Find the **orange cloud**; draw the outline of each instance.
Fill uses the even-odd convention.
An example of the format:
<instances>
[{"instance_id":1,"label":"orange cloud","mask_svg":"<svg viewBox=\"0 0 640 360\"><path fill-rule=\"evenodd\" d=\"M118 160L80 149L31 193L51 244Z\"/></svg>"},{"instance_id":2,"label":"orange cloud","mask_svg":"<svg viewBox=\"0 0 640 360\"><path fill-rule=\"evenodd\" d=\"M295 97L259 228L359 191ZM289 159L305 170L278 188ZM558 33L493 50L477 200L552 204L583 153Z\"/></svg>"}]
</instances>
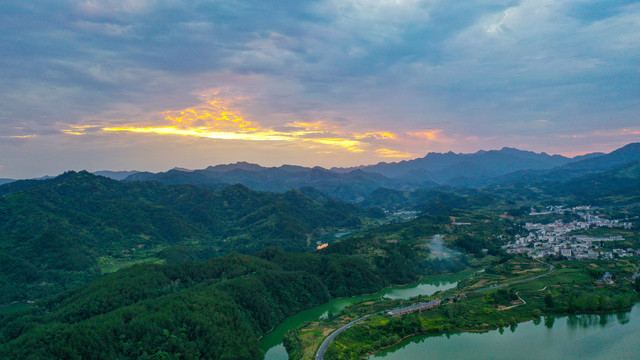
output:
<instances>
[{"instance_id":1,"label":"orange cloud","mask_svg":"<svg viewBox=\"0 0 640 360\"><path fill-rule=\"evenodd\" d=\"M393 139L397 137L396 134L389 132L383 131L379 131L377 132L368 132L364 134L356 135L355 137L359 139L365 138L382 139Z\"/></svg>"},{"instance_id":2,"label":"orange cloud","mask_svg":"<svg viewBox=\"0 0 640 360\"><path fill-rule=\"evenodd\" d=\"M165 119L177 126L185 128L200 128L205 127L222 132L243 130L246 131L252 131L257 130L257 126L242 117L239 112L230 108L235 99L223 101L215 100L210 100L199 106L176 111L164 111Z\"/></svg>"},{"instance_id":3,"label":"orange cloud","mask_svg":"<svg viewBox=\"0 0 640 360\"><path fill-rule=\"evenodd\" d=\"M338 128L336 125L327 123L323 121L307 122L295 121L285 124L290 127L304 129L305 131L316 132L327 131Z\"/></svg>"},{"instance_id":4,"label":"orange cloud","mask_svg":"<svg viewBox=\"0 0 640 360\"><path fill-rule=\"evenodd\" d=\"M381 149L377 149L376 152L379 155L383 157L392 158L409 158L414 157L414 154L413 154L406 152L399 151L383 148Z\"/></svg>"},{"instance_id":5,"label":"orange cloud","mask_svg":"<svg viewBox=\"0 0 640 360\"><path fill-rule=\"evenodd\" d=\"M17 135L9 136L9 138L20 139L36 137L36 135L32 134L28 134L30 135Z\"/></svg>"},{"instance_id":6,"label":"orange cloud","mask_svg":"<svg viewBox=\"0 0 640 360\"><path fill-rule=\"evenodd\" d=\"M323 139L304 139L306 140L328 145L336 145L347 149L353 152L363 152L364 150L360 148L361 142L354 140L345 139L341 138L327 138Z\"/></svg>"},{"instance_id":7,"label":"orange cloud","mask_svg":"<svg viewBox=\"0 0 640 360\"><path fill-rule=\"evenodd\" d=\"M213 130L207 127L191 128L186 129L173 126L166 126L164 127L114 127L104 128L101 130L112 132L122 132L149 133L165 135L176 135L201 137L214 139L237 140L272 141L291 141L295 138L281 135L275 132L265 131L248 132L244 133L235 131L221 131Z\"/></svg>"},{"instance_id":8,"label":"orange cloud","mask_svg":"<svg viewBox=\"0 0 640 360\"><path fill-rule=\"evenodd\" d=\"M93 125L69 125L70 129L66 129L60 130L62 132L69 135L78 135L76 136L84 135L86 134L86 130L91 128L95 128L95 126Z\"/></svg>"},{"instance_id":9,"label":"orange cloud","mask_svg":"<svg viewBox=\"0 0 640 360\"><path fill-rule=\"evenodd\" d=\"M296 121L286 124L291 129L287 131L277 131L270 128L264 127L257 122L248 120L233 106L238 99L224 99L214 92L215 99L210 99L198 106L180 110L162 112L167 125L147 124L133 124L116 127L103 127L102 130L108 132L124 132L199 137L215 139L259 141L294 141L315 143L345 149L352 152L362 152L365 144L359 140L362 136L340 131L337 126L320 121L312 122L302 122ZM75 126L62 132L79 135L84 134L80 126Z\"/></svg>"},{"instance_id":10,"label":"orange cloud","mask_svg":"<svg viewBox=\"0 0 640 360\"><path fill-rule=\"evenodd\" d=\"M368 129L361 131L353 131L338 124L322 120L299 120L287 122L284 126L272 128L264 126L257 121L247 118L239 108L245 98L223 96L217 91L203 97L203 102L199 105L179 110L162 111L163 123L153 122L128 124L121 126L105 126L100 129L105 132L121 132L175 136L187 136L226 140L271 141L296 142L319 153L337 150L359 153L369 152L383 158L411 158L413 153L389 149L389 147L405 146L417 138L433 140L441 140L440 135L442 131L437 129L401 134L386 130ZM84 134L84 129L78 125L63 132L78 135Z\"/></svg>"},{"instance_id":11,"label":"orange cloud","mask_svg":"<svg viewBox=\"0 0 640 360\"><path fill-rule=\"evenodd\" d=\"M248 120L233 105L242 99L234 98L226 99L221 97L218 93L213 93L213 99L208 99L202 105L180 110L166 111L162 113L167 124L159 126L155 124L133 124L116 127L103 127L102 131L113 132L126 132L165 135L190 136L215 139L264 141L287 141L310 142L344 149L354 152L363 152L366 145L361 139L372 137L380 139L393 138L393 135L387 132L380 132L357 134L342 131L335 125L321 121L309 122L296 121L285 124L291 129L287 131L278 131L262 126L257 122ZM63 130L66 134L81 135L85 134L81 126L72 126L70 130Z\"/></svg>"},{"instance_id":12,"label":"orange cloud","mask_svg":"<svg viewBox=\"0 0 640 360\"><path fill-rule=\"evenodd\" d=\"M439 129L435 129L433 130L428 130L417 132L407 132L407 135L414 137L421 138L429 140L440 140L440 134L441 134L443 130Z\"/></svg>"}]
</instances>

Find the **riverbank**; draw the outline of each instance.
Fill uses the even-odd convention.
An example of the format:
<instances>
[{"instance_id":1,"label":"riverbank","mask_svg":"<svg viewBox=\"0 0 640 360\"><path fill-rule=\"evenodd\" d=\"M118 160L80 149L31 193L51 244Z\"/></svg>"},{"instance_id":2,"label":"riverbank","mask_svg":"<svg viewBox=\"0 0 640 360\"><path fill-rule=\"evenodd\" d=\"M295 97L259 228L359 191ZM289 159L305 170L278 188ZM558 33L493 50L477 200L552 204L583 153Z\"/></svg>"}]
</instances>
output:
<instances>
[{"instance_id":1,"label":"riverbank","mask_svg":"<svg viewBox=\"0 0 640 360\"><path fill-rule=\"evenodd\" d=\"M283 340L289 331L318 322L323 319L328 320L329 315L332 319L345 308L358 303L381 299L382 297L395 299L400 301L417 296L430 295L438 291L454 288L458 282L477 272L477 269L469 269L458 273L423 276L419 281L406 285L388 287L372 294L363 295L333 299L327 303L305 310L301 311L286 318L276 327L262 337L260 341L261 347L266 353L265 360L288 360L292 354L288 354L283 345ZM305 333L301 340L304 351L312 353L315 349L308 350L312 343L322 342L325 330L312 333Z\"/></svg>"},{"instance_id":2,"label":"riverbank","mask_svg":"<svg viewBox=\"0 0 640 360\"><path fill-rule=\"evenodd\" d=\"M450 334L468 331L484 332L496 329L512 328L523 322L539 319L542 315L599 312L613 312L628 309L639 299L626 276L637 270L637 262L625 261L606 262L567 262L558 264L560 268L552 274L521 283L514 283L506 288L497 288L475 293L466 292L465 296L452 298L450 302L443 304L439 309L392 318L380 315L374 316L343 333L328 347L325 358L329 360L361 358L386 348L393 347L407 338L421 334ZM508 269L514 273L516 279L521 272L521 268L535 265L524 259L517 259L508 264L501 265L502 276L506 275ZM616 273L617 282L610 284L601 284L591 274L606 270ZM466 282L472 285L485 280L484 284L490 284L490 278L495 276L495 270ZM465 288L438 295L441 297L464 293L472 286L465 286ZM525 302L518 304L518 293ZM347 316L357 310L348 308ZM499 307L510 307L499 312ZM591 272L585 271L585 267L592 268Z\"/></svg>"},{"instance_id":3,"label":"riverbank","mask_svg":"<svg viewBox=\"0 0 640 360\"><path fill-rule=\"evenodd\" d=\"M589 360L636 359L640 349L640 306L635 306L630 312L609 314L589 315L545 316L540 319L519 324L514 328L479 333L467 332L462 333L413 336L388 349L378 351L375 355L367 358L371 360L395 360L420 359L428 358L439 359L476 360L508 360L512 359L531 360L544 359Z\"/></svg>"}]
</instances>

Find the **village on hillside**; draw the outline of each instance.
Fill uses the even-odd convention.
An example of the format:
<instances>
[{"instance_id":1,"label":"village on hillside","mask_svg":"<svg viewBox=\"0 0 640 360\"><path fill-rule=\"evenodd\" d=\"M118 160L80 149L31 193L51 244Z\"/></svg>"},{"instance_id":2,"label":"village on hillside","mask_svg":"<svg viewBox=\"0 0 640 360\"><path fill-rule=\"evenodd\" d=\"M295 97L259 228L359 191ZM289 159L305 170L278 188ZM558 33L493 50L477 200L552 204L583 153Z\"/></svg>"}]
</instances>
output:
<instances>
[{"instance_id":1,"label":"village on hillside","mask_svg":"<svg viewBox=\"0 0 640 360\"><path fill-rule=\"evenodd\" d=\"M571 231L598 228L614 228L631 229L633 223L601 218L594 213L590 206L581 206L570 208L566 208L562 206L550 206L544 211L536 211L532 209L529 215L536 216L554 214L563 214L568 212L578 215L581 219L566 223L561 220L546 224L538 223L526 223L525 227L530 233L525 237L517 235L514 241L503 246L507 253L525 254L534 259L549 257L560 257L568 259L610 260L616 257L622 257L640 255L640 250L618 248L610 249L602 248L606 242L626 240L621 235L601 237L596 237L585 235L571 235Z\"/></svg>"}]
</instances>

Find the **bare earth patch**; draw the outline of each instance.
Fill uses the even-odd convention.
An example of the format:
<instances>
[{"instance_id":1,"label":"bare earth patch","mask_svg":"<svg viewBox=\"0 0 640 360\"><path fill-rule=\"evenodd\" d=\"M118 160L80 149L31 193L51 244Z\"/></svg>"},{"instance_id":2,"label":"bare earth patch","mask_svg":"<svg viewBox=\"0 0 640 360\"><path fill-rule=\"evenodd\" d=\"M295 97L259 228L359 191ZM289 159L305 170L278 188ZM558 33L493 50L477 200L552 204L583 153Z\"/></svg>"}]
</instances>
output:
<instances>
[{"instance_id":1,"label":"bare earth patch","mask_svg":"<svg viewBox=\"0 0 640 360\"><path fill-rule=\"evenodd\" d=\"M332 328L324 328L322 334L323 332L323 336L326 336L333 332L336 329Z\"/></svg>"},{"instance_id":2,"label":"bare earth patch","mask_svg":"<svg viewBox=\"0 0 640 360\"><path fill-rule=\"evenodd\" d=\"M487 279L483 279L479 281L471 286L472 287L479 287L483 285L489 281Z\"/></svg>"}]
</instances>

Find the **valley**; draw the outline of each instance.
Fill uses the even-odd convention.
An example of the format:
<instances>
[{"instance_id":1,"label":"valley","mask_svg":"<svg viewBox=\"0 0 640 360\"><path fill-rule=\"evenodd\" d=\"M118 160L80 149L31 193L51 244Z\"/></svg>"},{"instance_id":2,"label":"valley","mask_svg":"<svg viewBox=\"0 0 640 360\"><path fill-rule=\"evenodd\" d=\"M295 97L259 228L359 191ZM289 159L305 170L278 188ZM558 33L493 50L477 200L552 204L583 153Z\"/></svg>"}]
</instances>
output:
<instances>
[{"instance_id":1,"label":"valley","mask_svg":"<svg viewBox=\"0 0 640 360\"><path fill-rule=\"evenodd\" d=\"M592 171L559 183L514 182L477 188L430 184L425 188L377 188L353 198L334 199L335 192L323 192L304 183L283 192L262 192L240 184L211 187L200 182L177 184L127 179L117 180L78 171L43 180L19 180L0 186L0 248L3 303L9 305L0 309L0 356L12 358L32 358L213 359L313 359L324 341L322 359L360 359L418 335L485 332L551 316L628 311L638 301L636 275L640 273L638 220L640 211L634 161L616 167ZM586 188L609 177L618 179L602 193L563 192L563 187ZM437 300L436 309L415 311L413 305ZM413 309L399 316L385 315L390 309ZM264 169L243 165L245 171L256 171L255 180ZM326 341L334 329L350 325ZM575 166L570 161L559 168Z\"/></svg>"},{"instance_id":2,"label":"valley","mask_svg":"<svg viewBox=\"0 0 640 360\"><path fill-rule=\"evenodd\" d=\"M322 0L300 1L193 0L0 0L0 360L370 360L485 359L636 360L640 349L640 1L564 1Z\"/></svg>"}]
</instances>

